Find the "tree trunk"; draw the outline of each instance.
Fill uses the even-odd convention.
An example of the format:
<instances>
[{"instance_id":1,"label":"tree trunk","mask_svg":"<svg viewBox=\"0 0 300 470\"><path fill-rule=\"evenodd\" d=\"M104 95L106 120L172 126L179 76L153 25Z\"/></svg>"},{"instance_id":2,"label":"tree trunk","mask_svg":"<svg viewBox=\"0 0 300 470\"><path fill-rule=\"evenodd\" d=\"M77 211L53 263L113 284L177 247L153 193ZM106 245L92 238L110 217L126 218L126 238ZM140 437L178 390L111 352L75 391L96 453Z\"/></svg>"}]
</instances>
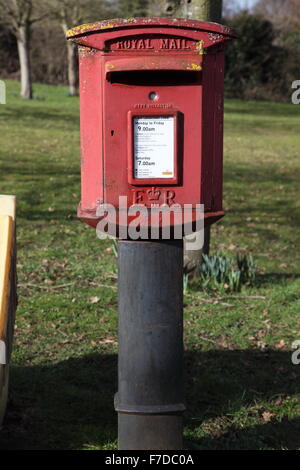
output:
<instances>
[{"instance_id":1,"label":"tree trunk","mask_svg":"<svg viewBox=\"0 0 300 470\"><path fill-rule=\"evenodd\" d=\"M222 18L222 12L223 0L205 0L207 1L199 0L184 0L188 2L189 12L191 14L191 18L194 18L200 20L220 23ZM209 255L210 245L210 231L211 227L210 226L204 229L204 243L201 255L200 255L202 260L202 253Z\"/></svg>"},{"instance_id":2,"label":"tree trunk","mask_svg":"<svg viewBox=\"0 0 300 470\"><path fill-rule=\"evenodd\" d=\"M184 3L185 5L186 3L187 17L204 21L219 22L221 21L222 13L222 0L185 0Z\"/></svg>"},{"instance_id":3,"label":"tree trunk","mask_svg":"<svg viewBox=\"0 0 300 470\"><path fill-rule=\"evenodd\" d=\"M25 26L20 26L17 39L19 59L20 63L21 79L21 97L25 99L32 99L33 94L32 93L31 69L30 60L30 29L29 24Z\"/></svg>"},{"instance_id":4,"label":"tree trunk","mask_svg":"<svg viewBox=\"0 0 300 470\"><path fill-rule=\"evenodd\" d=\"M184 0L180 2L181 4L182 12L185 17L204 21L221 22L222 14L222 0ZM211 226L204 228L204 244L202 250L198 250L190 251L184 250L184 264L185 272L189 272L196 277L198 273L198 268L202 261L202 254L209 254L211 233Z\"/></svg>"},{"instance_id":5,"label":"tree trunk","mask_svg":"<svg viewBox=\"0 0 300 470\"><path fill-rule=\"evenodd\" d=\"M201 20L203 21L220 22L222 17L222 0L153 0L149 8L149 16L167 16ZM202 253L209 254L210 242L210 227L204 228L204 244L202 250L187 250L186 247L195 238L195 234L185 237L184 250L184 272L193 275L197 275L197 268L201 264L202 258Z\"/></svg>"},{"instance_id":6,"label":"tree trunk","mask_svg":"<svg viewBox=\"0 0 300 470\"><path fill-rule=\"evenodd\" d=\"M195 19L205 21L220 22L222 15L222 0L154 0L149 7L150 15L157 16L168 16Z\"/></svg>"},{"instance_id":7,"label":"tree trunk","mask_svg":"<svg viewBox=\"0 0 300 470\"><path fill-rule=\"evenodd\" d=\"M72 41L67 41L67 50L68 72L68 80L69 96L76 96L78 93L78 80L77 69L78 71L77 62L77 47ZM69 28L66 22L62 20L61 26L65 35Z\"/></svg>"},{"instance_id":8,"label":"tree trunk","mask_svg":"<svg viewBox=\"0 0 300 470\"><path fill-rule=\"evenodd\" d=\"M67 44L68 69L68 80L69 92L69 96L75 96L78 94L77 83L77 48L74 43L68 41Z\"/></svg>"}]
</instances>

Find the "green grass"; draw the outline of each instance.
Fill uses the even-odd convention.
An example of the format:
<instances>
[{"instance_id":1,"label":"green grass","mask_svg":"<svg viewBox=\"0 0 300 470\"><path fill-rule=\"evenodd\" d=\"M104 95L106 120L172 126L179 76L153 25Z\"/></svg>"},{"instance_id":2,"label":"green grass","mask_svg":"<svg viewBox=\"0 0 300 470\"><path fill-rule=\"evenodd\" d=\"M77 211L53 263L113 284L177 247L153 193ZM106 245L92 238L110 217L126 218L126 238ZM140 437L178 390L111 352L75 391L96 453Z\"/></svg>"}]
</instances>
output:
<instances>
[{"instance_id":1,"label":"green grass","mask_svg":"<svg viewBox=\"0 0 300 470\"><path fill-rule=\"evenodd\" d=\"M35 85L36 100L25 102L18 97L18 83L8 82L7 105L0 105L1 144L0 149L1 192L18 196L18 259L19 299L11 373L11 393L5 424L0 435L0 449L111 449L117 446L117 421L113 406L113 395L116 391L117 331L116 263L110 242L97 240L95 231L76 220L76 207L80 197L79 148L79 99L67 97L67 89ZM224 198L227 216L212 228L212 252L220 251L229 255L252 253L258 268L256 285L237 294L212 297L199 289L197 280L190 283L185 299L185 354L187 411L185 415L186 448L210 449L299 449L300 417L299 385L300 367L291 363L291 343L300 338L299 295L299 179L299 108L293 105L231 100L226 102Z\"/></svg>"}]
</instances>

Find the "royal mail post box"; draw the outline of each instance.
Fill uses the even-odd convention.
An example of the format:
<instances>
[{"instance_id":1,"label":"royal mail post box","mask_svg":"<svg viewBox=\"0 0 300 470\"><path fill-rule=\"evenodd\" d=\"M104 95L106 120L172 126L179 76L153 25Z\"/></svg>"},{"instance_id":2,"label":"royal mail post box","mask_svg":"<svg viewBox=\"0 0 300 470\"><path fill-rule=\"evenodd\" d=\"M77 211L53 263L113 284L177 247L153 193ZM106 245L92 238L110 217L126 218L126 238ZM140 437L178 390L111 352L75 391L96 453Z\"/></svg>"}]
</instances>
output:
<instances>
[{"instance_id":1,"label":"royal mail post box","mask_svg":"<svg viewBox=\"0 0 300 470\"><path fill-rule=\"evenodd\" d=\"M204 204L205 224L209 225L223 216L222 201L223 106L224 58L224 43L236 35L234 31L224 25L181 19L150 18L105 21L76 27L67 33L67 37L79 44L81 145L82 171L82 195L77 216L94 227L100 221L99 210L109 204L116 208L118 226L120 218L120 196L126 197L130 206L138 206L148 209L163 206L180 208L187 204L191 209L191 219L195 218L194 205ZM175 219L169 219L172 226Z\"/></svg>"}]
</instances>

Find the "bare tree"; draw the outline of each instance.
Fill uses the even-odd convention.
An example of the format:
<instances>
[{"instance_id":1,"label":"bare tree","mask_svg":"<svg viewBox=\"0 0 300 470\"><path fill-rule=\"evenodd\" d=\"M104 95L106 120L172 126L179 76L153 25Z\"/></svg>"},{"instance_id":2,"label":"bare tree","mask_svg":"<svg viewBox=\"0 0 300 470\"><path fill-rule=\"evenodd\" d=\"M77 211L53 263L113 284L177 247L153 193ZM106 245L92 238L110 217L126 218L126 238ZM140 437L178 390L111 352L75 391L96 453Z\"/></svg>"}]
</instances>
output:
<instances>
[{"instance_id":1,"label":"bare tree","mask_svg":"<svg viewBox=\"0 0 300 470\"><path fill-rule=\"evenodd\" d=\"M65 35L67 30L83 22L84 15L83 2L71 0L54 0L51 4L52 15L59 23ZM66 42L67 51L68 73L68 79L69 95L74 97L77 93L77 49L74 43L70 41Z\"/></svg>"},{"instance_id":2,"label":"bare tree","mask_svg":"<svg viewBox=\"0 0 300 470\"><path fill-rule=\"evenodd\" d=\"M106 18L109 10L107 5L104 1L96 0L50 0L48 3L51 10L51 16L58 21L64 33L64 34L73 27L85 22L94 21ZM67 49L68 69L68 77L69 95L73 96L77 94L77 48L73 42L67 41L66 45Z\"/></svg>"},{"instance_id":3,"label":"bare tree","mask_svg":"<svg viewBox=\"0 0 300 470\"><path fill-rule=\"evenodd\" d=\"M21 96L26 99L32 99L32 86L30 60L30 36L32 24L44 18L46 14L43 8L46 5L41 1L37 2L37 0L0 0L0 6L1 10L0 17L0 22L7 25L15 36L17 40L21 77Z\"/></svg>"},{"instance_id":4,"label":"bare tree","mask_svg":"<svg viewBox=\"0 0 300 470\"><path fill-rule=\"evenodd\" d=\"M205 21L220 22L222 15L222 0L185 0L185 4L186 12L188 18L193 18Z\"/></svg>"}]
</instances>

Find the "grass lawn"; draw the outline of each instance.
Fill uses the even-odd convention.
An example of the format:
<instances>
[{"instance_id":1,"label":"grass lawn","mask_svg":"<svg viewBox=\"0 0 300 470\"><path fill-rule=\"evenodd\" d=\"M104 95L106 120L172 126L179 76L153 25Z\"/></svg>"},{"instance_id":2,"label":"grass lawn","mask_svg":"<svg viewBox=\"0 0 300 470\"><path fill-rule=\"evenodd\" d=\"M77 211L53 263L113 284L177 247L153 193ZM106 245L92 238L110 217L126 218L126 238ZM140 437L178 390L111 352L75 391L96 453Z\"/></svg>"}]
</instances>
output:
<instances>
[{"instance_id":1,"label":"grass lawn","mask_svg":"<svg viewBox=\"0 0 300 470\"><path fill-rule=\"evenodd\" d=\"M77 221L76 209L80 196L79 151L79 99L67 97L65 88L35 85L35 98L31 103L18 98L19 85L8 81L7 105L0 105L0 193L16 194L18 198L18 262L19 298L11 372L11 389L9 405L3 429L0 434L0 449L115 449L117 445L117 421L113 406L113 395L116 390L117 338L117 317L116 262L110 242L97 240L94 230ZM186 448L207 449L300 449L300 366L291 363L292 342L300 339L299 292L299 184L300 122L299 107L294 105L230 100L226 102L224 196L226 216L212 228L212 252L253 254L257 267L256 286L233 295L213 296L201 291L197 282L191 282L185 298L185 357L187 410L184 429Z\"/></svg>"}]
</instances>

